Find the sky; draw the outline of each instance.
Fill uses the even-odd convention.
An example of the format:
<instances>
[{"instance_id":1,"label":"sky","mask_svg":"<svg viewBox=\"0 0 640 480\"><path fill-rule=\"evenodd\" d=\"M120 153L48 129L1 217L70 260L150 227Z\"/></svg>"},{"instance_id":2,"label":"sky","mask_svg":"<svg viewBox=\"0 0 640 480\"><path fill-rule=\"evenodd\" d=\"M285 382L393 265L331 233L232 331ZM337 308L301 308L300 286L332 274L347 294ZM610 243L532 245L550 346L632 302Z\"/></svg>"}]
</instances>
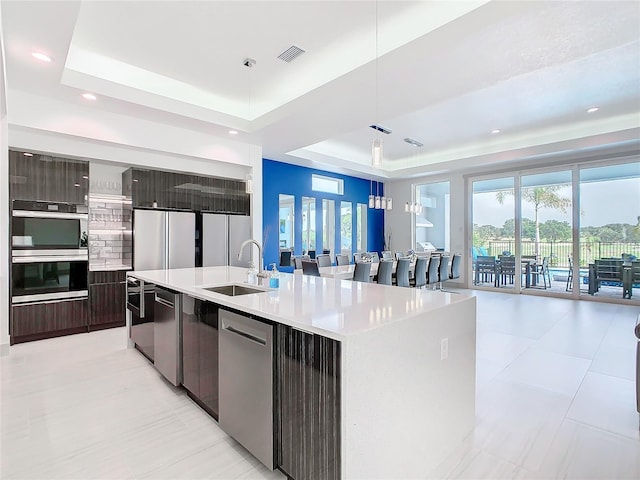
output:
<instances>
[{"instance_id":1,"label":"sky","mask_svg":"<svg viewBox=\"0 0 640 480\"><path fill-rule=\"evenodd\" d=\"M635 225L640 214L640 178L633 178L580 184L581 206L581 226L600 226L613 223L626 223ZM513 196L507 196L503 204L498 203L494 192L474 193L473 206L473 223L480 225L492 225L501 227L507 219L514 217L514 200ZM571 223L571 210L564 213L558 210L548 209L540 209L540 222L552 219ZM532 205L522 202L523 217L534 220L534 213ZM571 196L570 186L557 193L563 196Z\"/></svg>"}]
</instances>

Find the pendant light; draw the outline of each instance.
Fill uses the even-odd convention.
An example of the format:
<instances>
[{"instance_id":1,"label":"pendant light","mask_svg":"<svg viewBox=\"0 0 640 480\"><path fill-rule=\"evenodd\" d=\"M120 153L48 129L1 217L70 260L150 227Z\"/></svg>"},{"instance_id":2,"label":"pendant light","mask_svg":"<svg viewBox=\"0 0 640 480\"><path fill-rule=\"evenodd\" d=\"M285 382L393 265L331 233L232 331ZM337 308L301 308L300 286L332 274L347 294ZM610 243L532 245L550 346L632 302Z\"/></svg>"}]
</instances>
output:
<instances>
[{"instance_id":1,"label":"pendant light","mask_svg":"<svg viewBox=\"0 0 640 480\"><path fill-rule=\"evenodd\" d=\"M249 121L251 121L251 112L252 102L251 104L252 96L252 87L251 70L254 65L256 65L256 61L251 58L247 58L243 61L243 65L249 69L249 106ZM253 184L252 173L248 172L245 176L245 193L249 194L253 194Z\"/></svg>"},{"instance_id":2,"label":"pendant light","mask_svg":"<svg viewBox=\"0 0 640 480\"><path fill-rule=\"evenodd\" d=\"M372 186L373 182L374 181L370 180L370 193L368 203L368 207L372 209L375 208L375 198L373 194L373 191Z\"/></svg>"},{"instance_id":3,"label":"pendant light","mask_svg":"<svg viewBox=\"0 0 640 480\"><path fill-rule=\"evenodd\" d=\"M376 0L375 5L375 113L376 125L378 120L378 1ZM372 142L372 167L376 169L381 169L383 165L383 143L379 136L380 134L378 129L376 129L377 138Z\"/></svg>"},{"instance_id":4,"label":"pendant light","mask_svg":"<svg viewBox=\"0 0 640 480\"><path fill-rule=\"evenodd\" d=\"M418 197L418 201L414 202L405 202L404 212L409 213L421 214L423 211L423 206ZM416 140L409 138L405 138L404 141L410 145L412 145L411 158L415 161L419 155L416 149L422 147L423 143L419 142ZM425 220L426 222L430 224L431 223Z\"/></svg>"},{"instance_id":5,"label":"pendant light","mask_svg":"<svg viewBox=\"0 0 640 480\"><path fill-rule=\"evenodd\" d=\"M381 209L381 198L379 194L379 182L376 182L376 189L375 204L375 208L377 209Z\"/></svg>"}]
</instances>

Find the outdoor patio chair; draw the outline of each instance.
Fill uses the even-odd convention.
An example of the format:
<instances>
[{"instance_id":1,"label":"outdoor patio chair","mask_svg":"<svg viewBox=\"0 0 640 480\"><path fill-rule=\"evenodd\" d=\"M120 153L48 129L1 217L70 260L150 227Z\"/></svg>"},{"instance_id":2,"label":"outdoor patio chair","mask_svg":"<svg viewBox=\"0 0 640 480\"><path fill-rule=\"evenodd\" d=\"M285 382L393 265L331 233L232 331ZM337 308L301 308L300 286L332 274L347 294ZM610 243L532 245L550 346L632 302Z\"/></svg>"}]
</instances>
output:
<instances>
[{"instance_id":1,"label":"outdoor patio chair","mask_svg":"<svg viewBox=\"0 0 640 480\"><path fill-rule=\"evenodd\" d=\"M538 265L536 269L530 273L531 275L537 277L537 284L540 285L540 278L542 278L544 289L551 288L551 276L549 270L548 261L548 257L543 257L542 263Z\"/></svg>"}]
</instances>

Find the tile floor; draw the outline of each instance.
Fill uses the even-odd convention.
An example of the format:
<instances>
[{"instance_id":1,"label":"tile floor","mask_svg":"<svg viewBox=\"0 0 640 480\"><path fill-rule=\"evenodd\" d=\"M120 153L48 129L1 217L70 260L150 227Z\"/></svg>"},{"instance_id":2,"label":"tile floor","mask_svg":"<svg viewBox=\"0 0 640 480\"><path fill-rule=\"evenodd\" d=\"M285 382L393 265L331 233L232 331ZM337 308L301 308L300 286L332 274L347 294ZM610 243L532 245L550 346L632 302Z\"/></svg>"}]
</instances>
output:
<instances>
[{"instance_id":1,"label":"tile floor","mask_svg":"<svg viewBox=\"0 0 640 480\"><path fill-rule=\"evenodd\" d=\"M476 428L465 441L424 478L502 479L509 478L640 479L640 439L635 402L635 339L633 329L640 307L475 291L478 299ZM124 328L16 345L8 357L0 358L1 392L0 478L7 479L192 479L284 479L280 473L269 471L218 428L216 423L187 398L183 390L169 386L137 351L126 349Z\"/></svg>"}]
</instances>

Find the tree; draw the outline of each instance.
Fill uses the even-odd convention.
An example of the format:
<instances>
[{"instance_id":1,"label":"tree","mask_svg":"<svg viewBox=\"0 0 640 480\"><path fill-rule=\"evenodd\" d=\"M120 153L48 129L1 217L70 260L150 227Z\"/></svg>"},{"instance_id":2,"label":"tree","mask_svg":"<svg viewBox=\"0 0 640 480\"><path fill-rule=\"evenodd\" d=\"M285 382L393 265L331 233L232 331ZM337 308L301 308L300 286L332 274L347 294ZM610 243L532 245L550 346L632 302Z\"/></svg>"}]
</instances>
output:
<instances>
[{"instance_id":1,"label":"tree","mask_svg":"<svg viewBox=\"0 0 640 480\"><path fill-rule=\"evenodd\" d=\"M486 246L489 239L497 239L500 235L500 229L492 225L485 225L479 226L475 223L473 227L474 245L477 246Z\"/></svg>"},{"instance_id":2,"label":"tree","mask_svg":"<svg viewBox=\"0 0 640 480\"><path fill-rule=\"evenodd\" d=\"M529 187L525 187L521 189L522 200L533 205L534 209L535 235L535 244L536 256L540 256L540 232L539 211L543 208L550 208L557 209L565 213L571 205L571 199L558 195L558 191L566 185L548 185L550 186ZM503 204L507 195L514 195L514 190L504 190L496 193L496 197L499 203Z\"/></svg>"},{"instance_id":3,"label":"tree","mask_svg":"<svg viewBox=\"0 0 640 480\"><path fill-rule=\"evenodd\" d=\"M540 225L540 233L541 237L549 241L571 241L572 237L572 230L570 224L566 221L548 220Z\"/></svg>"},{"instance_id":4,"label":"tree","mask_svg":"<svg viewBox=\"0 0 640 480\"><path fill-rule=\"evenodd\" d=\"M535 240L535 223L533 220L526 218L522 218L521 225L521 238ZM515 238L515 219L509 219L505 221L503 226L501 230L501 236L508 238Z\"/></svg>"}]
</instances>

